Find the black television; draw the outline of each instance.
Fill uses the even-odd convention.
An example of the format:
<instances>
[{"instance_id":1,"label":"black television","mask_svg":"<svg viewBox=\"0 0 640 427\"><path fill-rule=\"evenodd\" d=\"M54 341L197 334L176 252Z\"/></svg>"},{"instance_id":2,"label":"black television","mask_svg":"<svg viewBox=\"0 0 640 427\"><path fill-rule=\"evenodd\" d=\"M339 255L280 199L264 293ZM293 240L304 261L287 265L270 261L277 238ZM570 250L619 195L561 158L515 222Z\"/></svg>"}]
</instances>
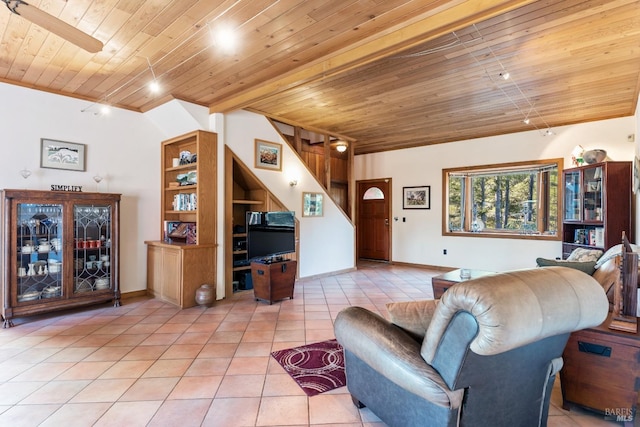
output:
<instances>
[{"instance_id":1,"label":"black television","mask_svg":"<svg viewBox=\"0 0 640 427\"><path fill-rule=\"evenodd\" d=\"M248 260L254 260L262 259L270 260L279 255L295 252L295 213L292 211L259 212L249 211L246 215L247 246Z\"/></svg>"}]
</instances>

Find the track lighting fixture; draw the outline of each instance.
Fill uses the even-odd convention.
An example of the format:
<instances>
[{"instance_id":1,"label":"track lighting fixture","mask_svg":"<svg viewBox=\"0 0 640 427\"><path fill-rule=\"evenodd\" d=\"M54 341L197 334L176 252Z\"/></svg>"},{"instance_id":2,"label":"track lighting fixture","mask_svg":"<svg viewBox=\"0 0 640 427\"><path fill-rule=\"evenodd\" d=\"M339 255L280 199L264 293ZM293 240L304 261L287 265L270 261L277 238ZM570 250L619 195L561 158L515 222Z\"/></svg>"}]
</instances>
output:
<instances>
[{"instance_id":1,"label":"track lighting fixture","mask_svg":"<svg viewBox=\"0 0 640 427\"><path fill-rule=\"evenodd\" d=\"M149 59L147 58L148 65L152 75L153 79L149 84L149 86L150 90L154 93L158 93L160 91L160 87L159 83L158 83L152 66Z\"/></svg>"},{"instance_id":2,"label":"track lighting fixture","mask_svg":"<svg viewBox=\"0 0 640 427\"><path fill-rule=\"evenodd\" d=\"M505 66L494 52L490 45L486 43L480 31L474 23L473 26L479 37L474 40L481 40L485 47L490 53L495 62L495 64L501 70L498 74L503 81L509 80L509 84L500 84L496 80L496 69L490 70L485 64L487 61L484 56L482 62L474 53L474 49L468 48L468 43L459 38L455 31L451 33L456 37L456 41L466 50L479 66L483 68L484 72L495 85L513 105L518 112L522 115L521 124L530 125L537 130L544 136L549 136L554 135L545 119L535 107L535 105L523 91L507 70ZM541 122L544 128L542 130L535 122ZM533 124L531 121L532 113L536 119Z\"/></svg>"},{"instance_id":3,"label":"track lighting fixture","mask_svg":"<svg viewBox=\"0 0 640 427\"><path fill-rule=\"evenodd\" d=\"M214 45L220 50L225 53L230 54L235 53L238 43L238 38L235 31L231 27L224 25L218 25L210 30Z\"/></svg>"},{"instance_id":4,"label":"track lighting fixture","mask_svg":"<svg viewBox=\"0 0 640 427\"><path fill-rule=\"evenodd\" d=\"M157 93L160 91L160 87L157 81L155 80L154 80L148 84L150 89L153 93Z\"/></svg>"},{"instance_id":5,"label":"track lighting fixture","mask_svg":"<svg viewBox=\"0 0 640 427\"><path fill-rule=\"evenodd\" d=\"M81 110L79 110L83 113L87 112L91 113L96 116L104 115L108 115L111 111L111 105L107 102L106 97L103 102L96 102Z\"/></svg>"},{"instance_id":6,"label":"track lighting fixture","mask_svg":"<svg viewBox=\"0 0 640 427\"><path fill-rule=\"evenodd\" d=\"M196 56L209 49L213 46L217 46L220 50L227 54L234 54L237 48L239 39L237 30L227 26L215 24L217 28L213 31L212 26L214 25L212 21L201 27L196 31L192 33L184 40L163 56L154 61L156 65L191 41L194 38L199 36L201 31L208 29L211 34L212 42L202 49L193 55L189 56L172 68L174 69L183 65ZM147 84L139 85L127 96L135 94L146 86L154 93L159 93L162 89L149 58L147 58L148 68L152 75L153 80ZM126 88L132 85L134 81L140 79L147 71L143 69L126 82L105 95L105 99L112 96ZM92 111L94 106L100 106L100 102L95 102L80 111L82 112L93 112L95 116L101 113ZM169 71L159 75L160 78ZM213 20L215 21L223 15L221 15ZM84 47L93 53L95 51ZM6 2L6 0L0 0Z\"/></svg>"}]
</instances>

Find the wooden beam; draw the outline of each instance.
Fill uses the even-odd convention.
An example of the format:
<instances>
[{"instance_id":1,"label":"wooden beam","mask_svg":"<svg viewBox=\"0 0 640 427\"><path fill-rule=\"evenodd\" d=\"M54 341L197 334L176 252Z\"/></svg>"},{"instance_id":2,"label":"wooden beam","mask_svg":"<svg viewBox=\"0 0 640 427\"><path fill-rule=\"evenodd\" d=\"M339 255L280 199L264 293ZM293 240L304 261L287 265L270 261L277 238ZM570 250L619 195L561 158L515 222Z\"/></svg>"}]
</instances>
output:
<instances>
[{"instance_id":1,"label":"wooden beam","mask_svg":"<svg viewBox=\"0 0 640 427\"><path fill-rule=\"evenodd\" d=\"M314 63L301 66L291 72L270 80L261 85L249 88L242 92L216 102L209 106L210 113L220 112L224 113L243 108L255 101L266 98L300 85L319 80L344 72L405 50L443 35L507 12L531 3L535 0L465 0L467 1L447 2L424 14L423 18L415 20L408 24L404 23L387 32L382 32L357 45L344 49L336 54L323 57Z\"/></svg>"},{"instance_id":2,"label":"wooden beam","mask_svg":"<svg viewBox=\"0 0 640 427\"><path fill-rule=\"evenodd\" d=\"M245 110L268 117L269 119L281 122L290 125L294 127L299 127L308 131L314 132L320 134L327 134L336 138L350 142L355 142L356 140L354 138L334 132L326 131L328 130L302 123L286 119L286 118L275 115L265 113L265 112L248 107Z\"/></svg>"},{"instance_id":3,"label":"wooden beam","mask_svg":"<svg viewBox=\"0 0 640 427\"><path fill-rule=\"evenodd\" d=\"M302 145L301 128L298 126L294 126L294 147L296 151L299 155L302 153Z\"/></svg>"}]
</instances>

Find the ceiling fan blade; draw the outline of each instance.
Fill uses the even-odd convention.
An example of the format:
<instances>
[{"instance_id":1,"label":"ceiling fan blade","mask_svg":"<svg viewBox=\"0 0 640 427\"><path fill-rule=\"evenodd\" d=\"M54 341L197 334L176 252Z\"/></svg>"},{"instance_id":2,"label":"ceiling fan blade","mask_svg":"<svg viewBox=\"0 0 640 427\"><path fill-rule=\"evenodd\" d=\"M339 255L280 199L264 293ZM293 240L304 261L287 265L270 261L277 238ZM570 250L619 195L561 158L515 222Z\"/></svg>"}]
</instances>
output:
<instances>
[{"instance_id":1,"label":"ceiling fan blade","mask_svg":"<svg viewBox=\"0 0 640 427\"><path fill-rule=\"evenodd\" d=\"M43 11L20 0L2 0L12 12L53 33L91 53L96 53L102 50L103 43L58 18Z\"/></svg>"}]
</instances>

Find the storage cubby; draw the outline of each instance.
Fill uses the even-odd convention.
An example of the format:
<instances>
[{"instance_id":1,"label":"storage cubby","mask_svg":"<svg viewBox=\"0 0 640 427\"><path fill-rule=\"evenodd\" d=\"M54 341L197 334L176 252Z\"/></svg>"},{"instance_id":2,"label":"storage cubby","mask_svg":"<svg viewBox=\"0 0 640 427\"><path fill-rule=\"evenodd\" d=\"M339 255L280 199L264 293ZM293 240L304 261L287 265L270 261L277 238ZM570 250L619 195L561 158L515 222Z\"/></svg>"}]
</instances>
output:
<instances>
[{"instance_id":1,"label":"storage cubby","mask_svg":"<svg viewBox=\"0 0 640 427\"><path fill-rule=\"evenodd\" d=\"M225 276L226 284L225 289L228 294L238 290L251 289L252 283L250 283L251 271L251 266L247 257L246 245L243 250L239 245L246 240L246 212L251 211L278 211L287 210L283 204L277 200L267 188L233 152L229 147L225 147L225 171L227 176L233 178L225 183L225 210L227 214L225 224L226 237L225 242L225 253L232 255L225 258ZM286 259L297 259L297 254L286 255Z\"/></svg>"}]
</instances>

